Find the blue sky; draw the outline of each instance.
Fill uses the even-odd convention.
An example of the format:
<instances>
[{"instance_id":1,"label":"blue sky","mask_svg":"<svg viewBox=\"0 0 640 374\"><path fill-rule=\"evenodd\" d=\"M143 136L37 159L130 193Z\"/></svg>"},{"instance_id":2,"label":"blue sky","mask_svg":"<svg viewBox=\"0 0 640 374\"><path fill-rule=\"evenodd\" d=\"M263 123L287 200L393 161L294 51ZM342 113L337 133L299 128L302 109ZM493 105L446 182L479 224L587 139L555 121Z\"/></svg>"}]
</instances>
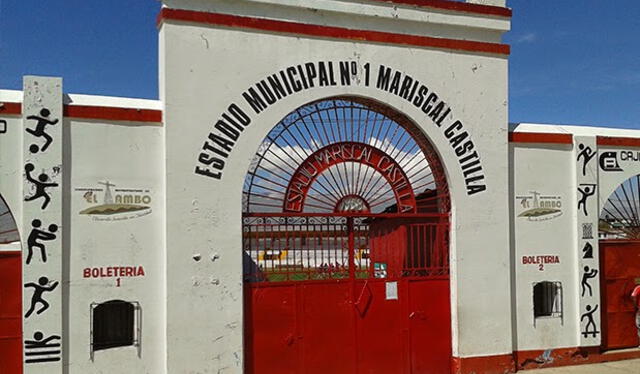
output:
<instances>
[{"instance_id":1,"label":"blue sky","mask_svg":"<svg viewBox=\"0 0 640 374\"><path fill-rule=\"evenodd\" d=\"M636 0L587 0L573 1L551 0L511 0L507 3L513 9L512 30L504 39L513 47L510 62L510 121L517 122L600 125L617 127L640 128L640 1ZM0 88L20 89L22 76L28 74L63 76L65 92L148 98L157 98L157 34L155 21L160 4L154 0L0 0Z\"/></svg>"},{"instance_id":2,"label":"blue sky","mask_svg":"<svg viewBox=\"0 0 640 374\"><path fill-rule=\"evenodd\" d=\"M512 30L505 38L505 42L511 44L512 52L510 59L510 121L515 122L542 122L546 123L602 125L616 127L640 128L640 7L640 0L617 0L613 1L593 0L570 1L564 0L512 0L507 3L513 10Z\"/></svg>"}]
</instances>

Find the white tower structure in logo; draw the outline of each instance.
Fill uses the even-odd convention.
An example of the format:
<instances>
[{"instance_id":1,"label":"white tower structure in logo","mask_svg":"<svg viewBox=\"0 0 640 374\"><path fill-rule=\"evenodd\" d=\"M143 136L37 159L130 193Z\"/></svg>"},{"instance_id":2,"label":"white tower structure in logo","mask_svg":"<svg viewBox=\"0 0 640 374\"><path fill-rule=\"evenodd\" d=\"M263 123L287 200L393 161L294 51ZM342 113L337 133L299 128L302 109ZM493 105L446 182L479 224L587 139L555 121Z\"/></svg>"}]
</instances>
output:
<instances>
[{"instance_id":1,"label":"white tower structure in logo","mask_svg":"<svg viewBox=\"0 0 640 374\"><path fill-rule=\"evenodd\" d=\"M104 197L104 204L112 204L114 203L113 198L110 187L115 187L116 185L111 183L108 181L105 182L97 182L100 184L106 186Z\"/></svg>"}]
</instances>

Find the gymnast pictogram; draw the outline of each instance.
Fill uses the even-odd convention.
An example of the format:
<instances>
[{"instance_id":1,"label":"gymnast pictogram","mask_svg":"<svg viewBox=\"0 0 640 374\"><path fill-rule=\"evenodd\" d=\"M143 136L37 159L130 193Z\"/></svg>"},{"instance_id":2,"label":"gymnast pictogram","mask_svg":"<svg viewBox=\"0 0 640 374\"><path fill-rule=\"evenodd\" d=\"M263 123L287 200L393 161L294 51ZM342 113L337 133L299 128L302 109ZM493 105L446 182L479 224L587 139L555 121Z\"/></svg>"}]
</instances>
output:
<instances>
[{"instance_id":1,"label":"gymnast pictogram","mask_svg":"<svg viewBox=\"0 0 640 374\"><path fill-rule=\"evenodd\" d=\"M25 197L25 201L31 201L42 197L44 200L41 209L46 209L51 199L45 188L56 187L59 185L56 183L47 183L49 180L49 176L43 172L39 175L37 179L33 178L31 174L35 168L33 164L27 163L25 166L26 177L29 182L33 183L36 189L35 193L31 196Z\"/></svg>"},{"instance_id":2,"label":"gymnast pictogram","mask_svg":"<svg viewBox=\"0 0 640 374\"><path fill-rule=\"evenodd\" d=\"M595 155L596 153L588 146L585 147L585 145L580 143L578 147L580 151L577 157L577 161L580 161L582 157L582 173L584 177L586 174L586 167L587 165Z\"/></svg>"},{"instance_id":3,"label":"gymnast pictogram","mask_svg":"<svg viewBox=\"0 0 640 374\"><path fill-rule=\"evenodd\" d=\"M585 216L588 216L587 206L586 205L587 199L595 194L595 184L580 184L580 187L578 187L578 192L580 192L581 196L578 202L578 210L582 209Z\"/></svg>"},{"instance_id":4,"label":"gymnast pictogram","mask_svg":"<svg viewBox=\"0 0 640 374\"><path fill-rule=\"evenodd\" d=\"M597 304L593 310L590 304L586 306L586 311L581 317L581 322L586 319L587 321L585 328L582 332L582 334L586 339L590 334L594 338L600 333L597 329L593 314L599 309Z\"/></svg>"},{"instance_id":5,"label":"gymnast pictogram","mask_svg":"<svg viewBox=\"0 0 640 374\"><path fill-rule=\"evenodd\" d=\"M39 115L32 115L27 117L28 120L36 120L37 123L34 129L26 128L25 130L32 135L37 137L41 137L45 139L45 143L40 148L37 144L32 144L29 149L31 153L37 153L40 151L46 151L50 144L52 143L53 139L45 130L48 125L55 125L58 123L58 119L52 120L49 119L50 111L46 108L42 108Z\"/></svg>"}]
</instances>

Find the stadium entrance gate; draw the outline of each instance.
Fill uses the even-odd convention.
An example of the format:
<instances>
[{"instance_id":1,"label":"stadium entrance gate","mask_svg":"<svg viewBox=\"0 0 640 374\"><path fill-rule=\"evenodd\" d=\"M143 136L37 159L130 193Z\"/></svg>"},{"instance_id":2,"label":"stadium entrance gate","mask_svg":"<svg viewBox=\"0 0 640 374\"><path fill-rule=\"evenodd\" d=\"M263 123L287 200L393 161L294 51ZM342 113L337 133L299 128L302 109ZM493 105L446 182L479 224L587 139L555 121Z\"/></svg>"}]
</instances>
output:
<instances>
[{"instance_id":1,"label":"stadium entrance gate","mask_svg":"<svg viewBox=\"0 0 640 374\"><path fill-rule=\"evenodd\" d=\"M22 366L23 351L22 346L22 265L21 246L19 232L13 213L2 196L0 196L0 374L8 373L19 374L23 373Z\"/></svg>"},{"instance_id":2,"label":"stadium entrance gate","mask_svg":"<svg viewBox=\"0 0 640 374\"><path fill-rule=\"evenodd\" d=\"M376 102L352 97L335 97L311 103L293 111L274 127L261 144L245 180L243 228L245 303L245 367L247 373L449 373L451 362L451 333L449 267L449 195L444 172L435 151L422 133L404 116Z\"/></svg>"},{"instance_id":3,"label":"stadium entrance gate","mask_svg":"<svg viewBox=\"0 0 640 374\"><path fill-rule=\"evenodd\" d=\"M640 283L638 276L640 272L640 175L635 175L618 185L602 207L599 224L600 275L600 281L602 313L602 349L606 351L612 350L634 348L640 343L635 325L635 318L636 308L631 297L632 292L636 285Z\"/></svg>"}]
</instances>

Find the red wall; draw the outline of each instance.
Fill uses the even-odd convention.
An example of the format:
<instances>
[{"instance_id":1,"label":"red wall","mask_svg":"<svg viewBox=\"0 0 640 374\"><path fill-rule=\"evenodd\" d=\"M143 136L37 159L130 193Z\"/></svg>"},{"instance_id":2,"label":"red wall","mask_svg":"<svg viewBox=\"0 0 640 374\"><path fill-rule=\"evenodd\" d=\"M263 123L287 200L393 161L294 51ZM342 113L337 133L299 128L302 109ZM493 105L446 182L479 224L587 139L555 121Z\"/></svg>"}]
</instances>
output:
<instances>
[{"instance_id":1,"label":"red wall","mask_svg":"<svg viewBox=\"0 0 640 374\"><path fill-rule=\"evenodd\" d=\"M20 253L15 253L0 253L0 374L18 374L22 373L22 361L21 324L22 320L21 316L22 310L21 261Z\"/></svg>"},{"instance_id":2,"label":"red wall","mask_svg":"<svg viewBox=\"0 0 640 374\"><path fill-rule=\"evenodd\" d=\"M603 310L603 338L602 345L605 350L638 347L639 342L635 325L635 315L636 309L630 296L635 286L635 279L640 277L640 241L612 240L602 240L600 244L601 272L601 291Z\"/></svg>"}]
</instances>

